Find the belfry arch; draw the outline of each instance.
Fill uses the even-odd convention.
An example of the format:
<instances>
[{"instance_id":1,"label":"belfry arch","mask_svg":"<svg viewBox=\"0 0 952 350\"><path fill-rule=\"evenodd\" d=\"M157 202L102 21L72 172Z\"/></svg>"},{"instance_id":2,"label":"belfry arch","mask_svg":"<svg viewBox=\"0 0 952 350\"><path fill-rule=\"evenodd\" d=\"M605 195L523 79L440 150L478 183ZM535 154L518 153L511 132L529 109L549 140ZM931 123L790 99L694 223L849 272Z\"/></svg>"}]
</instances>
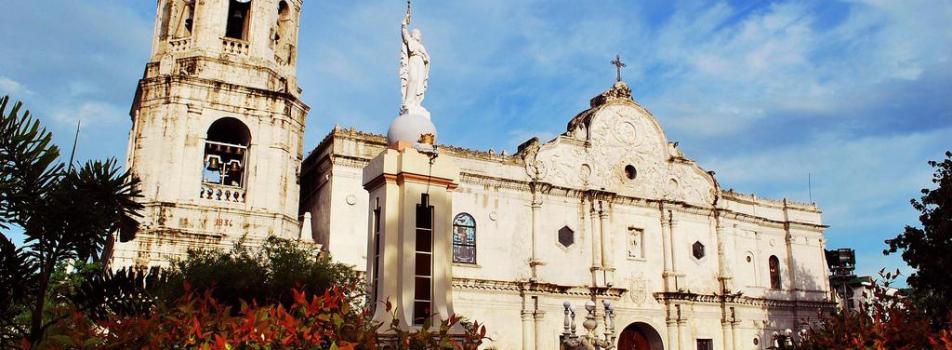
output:
<instances>
[{"instance_id":1,"label":"belfry arch","mask_svg":"<svg viewBox=\"0 0 952 350\"><path fill-rule=\"evenodd\" d=\"M660 334L649 324L641 322L634 322L625 327L619 336L617 350L663 350L664 346Z\"/></svg>"},{"instance_id":2,"label":"belfry arch","mask_svg":"<svg viewBox=\"0 0 952 350\"><path fill-rule=\"evenodd\" d=\"M248 153L251 142L251 133L247 126L237 118L226 117L217 120L209 127L206 136L203 164L204 171L203 180L204 184L212 184L239 188L243 188L245 183L245 170L247 165ZM243 198L235 197L230 199L240 202ZM203 189L203 194L208 190Z\"/></svg>"}]
</instances>

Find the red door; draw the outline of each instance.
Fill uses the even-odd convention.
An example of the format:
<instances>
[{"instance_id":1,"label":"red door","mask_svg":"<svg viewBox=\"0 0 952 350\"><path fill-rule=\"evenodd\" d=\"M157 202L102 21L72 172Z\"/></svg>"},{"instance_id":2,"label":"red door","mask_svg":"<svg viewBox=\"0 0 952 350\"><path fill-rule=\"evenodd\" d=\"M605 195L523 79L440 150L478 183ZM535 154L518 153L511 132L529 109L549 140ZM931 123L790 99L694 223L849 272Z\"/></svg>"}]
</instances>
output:
<instances>
[{"instance_id":1,"label":"red door","mask_svg":"<svg viewBox=\"0 0 952 350\"><path fill-rule=\"evenodd\" d=\"M621 334L619 340L618 350L650 350L650 345L648 340L644 334L641 331L634 327L627 327Z\"/></svg>"}]
</instances>

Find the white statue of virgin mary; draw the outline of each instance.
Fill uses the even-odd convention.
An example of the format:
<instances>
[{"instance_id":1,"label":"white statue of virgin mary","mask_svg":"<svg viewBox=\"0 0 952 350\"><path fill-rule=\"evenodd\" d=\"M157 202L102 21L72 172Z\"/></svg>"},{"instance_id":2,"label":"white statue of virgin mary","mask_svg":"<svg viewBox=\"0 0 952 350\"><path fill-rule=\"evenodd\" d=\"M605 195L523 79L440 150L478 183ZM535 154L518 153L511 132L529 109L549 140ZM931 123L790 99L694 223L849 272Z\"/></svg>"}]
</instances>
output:
<instances>
[{"instance_id":1,"label":"white statue of virgin mary","mask_svg":"<svg viewBox=\"0 0 952 350\"><path fill-rule=\"evenodd\" d=\"M408 28L411 20L412 13L409 0L406 15L402 23L402 36L403 40L400 70L402 100L401 104L400 115L392 122L387 134L389 145L398 147L402 144L414 145L421 144L435 145L437 132L430 117L430 113L421 105L427 88L428 75L430 58L421 41L421 33L419 29L415 29L411 32Z\"/></svg>"},{"instance_id":2,"label":"white statue of virgin mary","mask_svg":"<svg viewBox=\"0 0 952 350\"><path fill-rule=\"evenodd\" d=\"M400 71L402 99L401 114L410 113L419 113L429 118L429 113L421 106L427 87L428 81L430 57L422 43L422 32L416 27L412 32L408 29L412 15L412 9L408 0L407 12L402 24L402 37L403 41Z\"/></svg>"}]
</instances>

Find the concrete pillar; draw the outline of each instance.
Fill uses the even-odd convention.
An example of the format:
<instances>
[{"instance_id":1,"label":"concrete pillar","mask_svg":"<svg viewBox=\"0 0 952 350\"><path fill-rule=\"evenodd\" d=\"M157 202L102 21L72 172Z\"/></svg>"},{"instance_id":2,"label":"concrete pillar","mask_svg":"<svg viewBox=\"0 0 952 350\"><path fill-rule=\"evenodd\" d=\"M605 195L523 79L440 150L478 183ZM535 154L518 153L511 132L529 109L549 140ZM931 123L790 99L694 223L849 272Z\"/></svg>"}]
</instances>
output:
<instances>
[{"instance_id":1,"label":"concrete pillar","mask_svg":"<svg viewBox=\"0 0 952 350\"><path fill-rule=\"evenodd\" d=\"M370 162L363 170L363 181L372 201L376 198L380 198L382 222L379 234L381 246L381 264L378 278L376 304L389 299L397 312L397 318L401 327L406 330L416 328L414 317L416 301L420 297L429 297L428 304L420 304L420 315L425 311L421 308L426 306L432 315L434 324L454 314L452 295L452 249L451 236L445 233L452 231L452 190L458 186L459 171L449 157L434 157L418 152L412 148L396 149L391 148L384 151ZM417 256L426 256L430 260L429 295L416 293L417 277L421 273L416 267ZM392 317L384 308L377 308L373 320L388 325ZM420 215L431 217L429 222L417 222ZM374 234L372 225L368 233L369 240L373 240ZM368 251L367 256L372 258L374 251ZM461 327L450 332L462 332ZM372 264L374 259L370 258L367 264Z\"/></svg>"}]
</instances>

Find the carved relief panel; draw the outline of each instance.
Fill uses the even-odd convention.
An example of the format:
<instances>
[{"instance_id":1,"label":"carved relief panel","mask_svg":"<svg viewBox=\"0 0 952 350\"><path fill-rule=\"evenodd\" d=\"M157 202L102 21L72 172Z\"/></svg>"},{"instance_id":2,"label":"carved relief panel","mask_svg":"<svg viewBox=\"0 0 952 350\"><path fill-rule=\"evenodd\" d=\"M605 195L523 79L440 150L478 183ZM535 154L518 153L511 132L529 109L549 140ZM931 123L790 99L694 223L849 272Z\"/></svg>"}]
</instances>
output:
<instances>
[{"instance_id":1,"label":"carved relief panel","mask_svg":"<svg viewBox=\"0 0 952 350\"><path fill-rule=\"evenodd\" d=\"M633 102L615 102L594 108L581 114L570 122L570 130L562 137L540 147L536 159L546 173L540 180L556 185L580 189L597 189L628 196L647 198L662 198L706 205L710 205L714 195L714 185L709 175L688 160L682 158L674 145L669 145L664 134L656 120L645 110Z\"/></svg>"}]
</instances>

